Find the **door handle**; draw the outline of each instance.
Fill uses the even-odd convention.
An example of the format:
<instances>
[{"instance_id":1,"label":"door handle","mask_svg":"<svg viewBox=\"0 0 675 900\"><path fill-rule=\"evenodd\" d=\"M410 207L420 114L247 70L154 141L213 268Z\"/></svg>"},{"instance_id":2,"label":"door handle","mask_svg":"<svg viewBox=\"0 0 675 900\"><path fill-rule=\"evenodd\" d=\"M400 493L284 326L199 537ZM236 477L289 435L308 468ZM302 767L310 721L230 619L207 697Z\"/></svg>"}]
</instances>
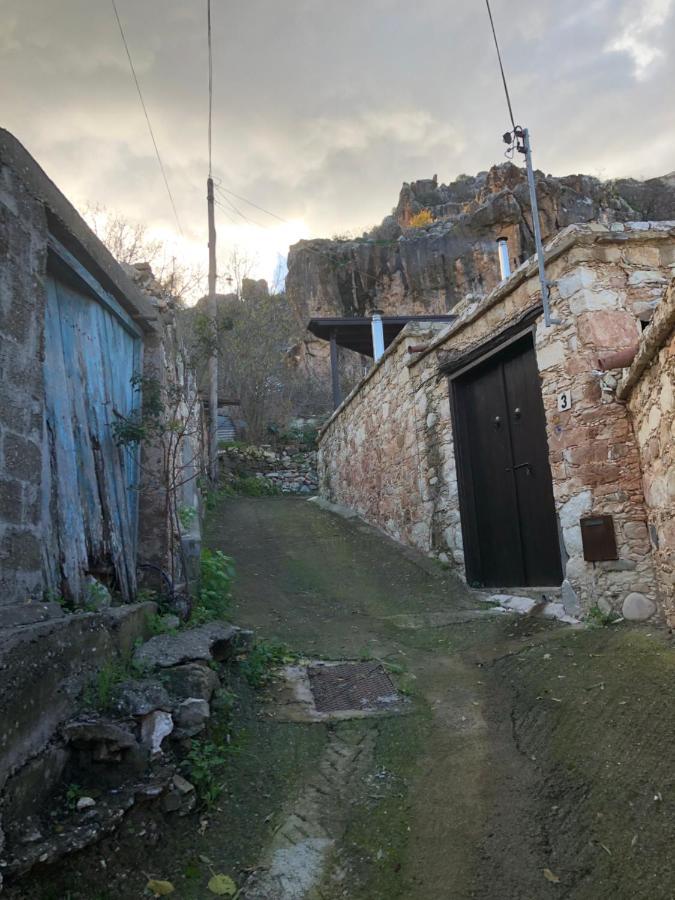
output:
<instances>
[{"instance_id":1,"label":"door handle","mask_svg":"<svg viewBox=\"0 0 675 900\"><path fill-rule=\"evenodd\" d=\"M529 462L523 462L525 463L518 464L512 467L506 467L505 471L515 471L522 468L526 468L530 475L532 467Z\"/></svg>"}]
</instances>

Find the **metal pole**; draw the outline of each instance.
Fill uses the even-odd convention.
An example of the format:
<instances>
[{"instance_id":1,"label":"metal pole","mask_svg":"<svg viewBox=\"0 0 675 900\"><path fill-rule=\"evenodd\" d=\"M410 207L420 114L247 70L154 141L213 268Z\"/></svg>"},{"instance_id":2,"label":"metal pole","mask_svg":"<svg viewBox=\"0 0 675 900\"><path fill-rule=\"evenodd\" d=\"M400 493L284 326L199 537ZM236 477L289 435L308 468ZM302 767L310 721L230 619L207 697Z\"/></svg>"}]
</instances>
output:
<instances>
[{"instance_id":1,"label":"metal pole","mask_svg":"<svg viewBox=\"0 0 675 900\"><path fill-rule=\"evenodd\" d=\"M550 296L549 283L546 276L538 207L535 182L528 128L522 128L523 151L525 155L532 214L533 226L541 287L544 316L544 323L547 327L554 324L561 324L560 320L551 317L549 304Z\"/></svg>"},{"instance_id":2,"label":"metal pole","mask_svg":"<svg viewBox=\"0 0 675 900\"><path fill-rule=\"evenodd\" d=\"M213 178L209 177L207 181L208 235L209 259L208 282L208 314L210 321L212 342L208 368L209 384L209 422L208 447L209 477L213 485L218 482L218 455L217 438L218 416L218 360L217 327L216 272L216 238Z\"/></svg>"},{"instance_id":3,"label":"metal pole","mask_svg":"<svg viewBox=\"0 0 675 900\"><path fill-rule=\"evenodd\" d=\"M338 349L336 336L336 332L332 331L330 337L330 350L331 370L333 403L334 409L338 408L341 402L341 397L339 373L338 362Z\"/></svg>"}]
</instances>

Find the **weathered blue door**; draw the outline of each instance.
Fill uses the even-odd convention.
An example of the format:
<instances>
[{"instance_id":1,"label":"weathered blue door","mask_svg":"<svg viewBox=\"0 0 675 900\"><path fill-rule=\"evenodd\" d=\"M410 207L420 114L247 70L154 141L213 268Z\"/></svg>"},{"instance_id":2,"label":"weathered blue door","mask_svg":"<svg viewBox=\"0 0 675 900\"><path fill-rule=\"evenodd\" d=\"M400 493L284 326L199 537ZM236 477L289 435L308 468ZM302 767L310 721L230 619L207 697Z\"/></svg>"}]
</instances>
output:
<instances>
[{"instance_id":1,"label":"weathered blue door","mask_svg":"<svg viewBox=\"0 0 675 900\"><path fill-rule=\"evenodd\" d=\"M137 450L116 446L112 426L117 416L129 416L138 400L130 381L141 365L141 332L112 297L104 292L85 271L71 270L61 262L48 277L48 298L45 319L45 349L46 437L43 454L43 520L45 524L45 567L48 585L55 594L86 601L86 575L91 574L116 585L126 601L133 597L135 586L139 472Z\"/></svg>"}]
</instances>

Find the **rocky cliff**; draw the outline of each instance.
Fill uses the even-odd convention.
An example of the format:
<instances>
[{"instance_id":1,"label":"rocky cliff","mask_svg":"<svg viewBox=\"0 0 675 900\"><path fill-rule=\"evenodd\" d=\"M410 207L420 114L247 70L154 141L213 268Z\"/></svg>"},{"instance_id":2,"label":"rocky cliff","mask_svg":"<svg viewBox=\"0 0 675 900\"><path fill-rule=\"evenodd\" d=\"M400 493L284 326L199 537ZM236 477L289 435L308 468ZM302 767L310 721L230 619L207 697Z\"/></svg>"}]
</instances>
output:
<instances>
[{"instance_id":1,"label":"rocky cliff","mask_svg":"<svg viewBox=\"0 0 675 900\"><path fill-rule=\"evenodd\" d=\"M507 237L513 268L534 252L531 211L525 169L506 162L476 176L461 176L449 185L439 184L436 177L404 184L395 210L380 225L357 240L304 240L290 248L286 292L298 318L303 325L313 316L357 316L379 307L387 314L446 313L467 294L484 295L499 282L496 238ZM545 240L571 223L675 219L675 173L646 181L623 179L603 182L587 175L555 177L536 172L542 231ZM425 209L428 224L415 227L415 217Z\"/></svg>"}]
</instances>

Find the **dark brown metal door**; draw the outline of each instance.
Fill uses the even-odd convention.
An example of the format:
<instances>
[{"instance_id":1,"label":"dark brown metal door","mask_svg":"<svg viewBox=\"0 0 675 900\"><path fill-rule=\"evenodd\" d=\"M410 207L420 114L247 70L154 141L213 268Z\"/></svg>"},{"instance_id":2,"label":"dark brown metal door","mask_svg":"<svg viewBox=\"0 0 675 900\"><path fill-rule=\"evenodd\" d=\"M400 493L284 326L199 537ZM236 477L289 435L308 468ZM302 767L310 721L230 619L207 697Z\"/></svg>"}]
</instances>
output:
<instances>
[{"instance_id":1,"label":"dark brown metal door","mask_svg":"<svg viewBox=\"0 0 675 900\"><path fill-rule=\"evenodd\" d=\"M453 381L453 401L460 483L460 495L467 573L470 583L485 586L539 586L560 584L562 580L560 553L539 377L531 336L529 335Z\"/></svg>"}]
</instances>

